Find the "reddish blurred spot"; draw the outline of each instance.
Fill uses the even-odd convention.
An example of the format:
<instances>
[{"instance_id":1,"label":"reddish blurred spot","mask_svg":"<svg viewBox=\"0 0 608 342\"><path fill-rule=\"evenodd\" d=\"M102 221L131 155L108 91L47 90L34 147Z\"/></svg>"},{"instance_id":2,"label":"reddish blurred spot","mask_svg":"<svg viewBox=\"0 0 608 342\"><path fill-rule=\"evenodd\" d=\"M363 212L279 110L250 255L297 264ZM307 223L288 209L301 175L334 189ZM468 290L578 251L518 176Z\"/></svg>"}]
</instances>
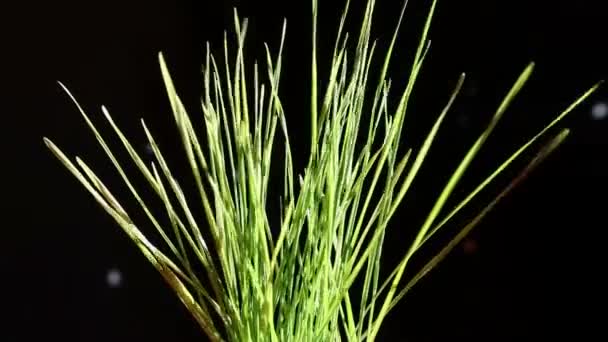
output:
<instances>
[{"instance_id":1,"label":"reddish blurred spot","mask_svg":"<svg viewBox=\"0 0 608 342\"><path fill-rule=\"evenodd\" d=\"M471 238L467 238L463 241L462 246L463 250L465 254L474 254L478 249L478 245L477 241Z\"/></svg>"}]
</instances>

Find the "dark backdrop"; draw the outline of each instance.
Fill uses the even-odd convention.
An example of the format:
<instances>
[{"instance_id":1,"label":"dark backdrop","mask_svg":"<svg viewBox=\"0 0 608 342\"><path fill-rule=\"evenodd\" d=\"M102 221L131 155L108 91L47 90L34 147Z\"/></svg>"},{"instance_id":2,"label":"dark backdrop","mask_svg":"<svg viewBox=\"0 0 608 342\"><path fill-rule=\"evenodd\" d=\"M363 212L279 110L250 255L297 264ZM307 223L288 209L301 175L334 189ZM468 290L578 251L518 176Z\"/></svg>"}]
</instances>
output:
<instances>
[{"instance_id":1,"label":"dark backdrop","mask_svg":"<svg viewBox=\"0 0 608 342\"><path fill-rule=\"evenodd\" d=\"M277 46L283 16L288 18L288 30L282 88L291 128L300 151L306 153L310 1L291 2L251 1L50 1L0 4L2 80L1 126L3 215L0 237L1 341L34 341L42 339L68 341L204 341L186 311L131 243L42 144L42 136L49 136L71 155L81 155L107 179L120 183L73 105L55 82L60 79L71 89L96 122L104 122L98 107L104 103L134 140L144 142L138 119L143 116L167 143L173 143L171 118L157 63L157 51L164 51L181 95L197 115L197 97L201 90L200 66L206 41L220 49L224 29L232 29L232 7L251 20L249 45L254 53L264 40ZM606 121L592 116L592 108L608 100L603 87L560 125L574 129L567 142L475 230L465 244L418 286L387 319L382 341L441 341L524 340L534 335L542 340L569 333L579 337L603 334L601 316L605 307L603 273L603 231L606 227ZM537 62L535 73L458 190L460 195L590 86L607 76L606 21L602 1L454 1L442 0L431 31L432 47L406 121L406 144L416 148L446 99L460 72L468 72L466 89L449 118L423 172L391 230L386 257L387 267L394 264L406 246L408 226L404 222L418 223L448 174L526 64L532 60ZM412 0L408 10L392 72L395 84L405 80L428 1ZM320 1L321 58L330 54L341 5ZM375 34L386 44L400 7L399 1L379 1ZM445 232L453 232L491 196L485 194ZM108 286L107 274L117 269L123 279L117 287ZM362 13L361 1L353 1L353 13ZM496 193L509 177L503 177L492 189Z\"/></svg>"}]
</instances>

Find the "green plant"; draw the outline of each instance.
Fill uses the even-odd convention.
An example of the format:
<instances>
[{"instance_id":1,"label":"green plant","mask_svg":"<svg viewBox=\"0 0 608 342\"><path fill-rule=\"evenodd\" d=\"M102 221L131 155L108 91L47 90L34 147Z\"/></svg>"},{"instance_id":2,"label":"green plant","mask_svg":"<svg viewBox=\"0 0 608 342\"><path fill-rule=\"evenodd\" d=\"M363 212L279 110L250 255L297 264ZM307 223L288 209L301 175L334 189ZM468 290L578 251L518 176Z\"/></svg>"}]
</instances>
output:
<instances>
[{"instance_id":1,"label":"green plant","mask_svg":"<svg viewBox=\"0 0 608 342\"><path fill-rule=\"evenodd\" d=\"M211 341L285 341L374 340L386 315L408 291L438 263L525 175L562 142L569 132L565 129L549 138L529 165L415 275L404 283L403 274L412 256L507 167L548 133L558 122L596 89L596 84L501 164L455 207L444 213L446 201L514 98L530 76L534 64L528 65L513 85L483 131L455 169L401 261L387 279L380 279L382 249L386 228L408 191L427 155L442 123L464 82L463 73L448 102L417 151L410 148L399 154L403 124L411 94L428 50L427 36L436 5L433 1L413 62L409 77L394 109L388 103L391 84L387 74L403 11L391 40L375 84L371 84L369 71L376 45L369 40L375 0L368 0L353 58L347 49L347 35L343 31L349 0L341 20L324 96L318 95L316 34L317 1L312 0L313 17L310 156L301 176L295 177L286 118L279 94L285 24L278 53L275 59L266 45L266 83L262 84L257 62L253 69L253 84L248 83L244 51L247 20L241 23L235 10L234 21L238 44L233 66L228 55L228 42L224 43L224 70L220 69L208 46L204 68L204 91L202 99L206 136L204 144L176 91L163 57L159 56L162 74L179 134L200 198L188 200L143 120L142 124L157 162L147 165L115 123L105 107L101 109L127 152L165 208L167 218L163 223L144 201L102 136L69 91L63 87L76 105L105 152L166 245L165 253L149 241L97 175L78 157L72 162L46 137L44 142L129 236L172 288ZM282 134L285 149L280 234L273 238L267 213L273 142L278 125ZM363 284L360 298L354 298L349 289L357 279ZM194 217L198 207L204 211L208 225L206 230ZM365 132L359 124L363 115L369 115L369 126ZM365 96L368 90L374 91L374 97Z\"/></svg>"}]
</instances>

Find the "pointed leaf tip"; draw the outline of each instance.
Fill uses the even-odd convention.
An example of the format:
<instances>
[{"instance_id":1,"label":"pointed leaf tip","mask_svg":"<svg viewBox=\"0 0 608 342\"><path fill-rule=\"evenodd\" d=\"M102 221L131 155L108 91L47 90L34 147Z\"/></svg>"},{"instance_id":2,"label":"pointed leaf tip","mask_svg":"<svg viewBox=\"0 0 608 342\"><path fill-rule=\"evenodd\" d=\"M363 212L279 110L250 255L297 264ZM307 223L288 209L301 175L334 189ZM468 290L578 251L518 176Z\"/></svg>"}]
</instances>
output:
<instances>
[{"instance_id":1,"label":"pointed leaf tip","mask_svg":"<svg viewBox=\"0 0 608 342\"><path fill-rule=\"evenodd\" d=\"M49 146L53 144L49 138L45 137L43 137L43 141L47 147L51 147Z\"/></svg>"},{"instance_id":2,"label":"pointed leaf tip","mask_svg":"<svg viewBox=\"0 0 608 342\"><path fill-rule=\"evenodd\" d=\"M62 89L67 93L70 94L70 93L66 85L62 82L58 80L57 81L57 82Z\"/></svg>"}]
</instances>

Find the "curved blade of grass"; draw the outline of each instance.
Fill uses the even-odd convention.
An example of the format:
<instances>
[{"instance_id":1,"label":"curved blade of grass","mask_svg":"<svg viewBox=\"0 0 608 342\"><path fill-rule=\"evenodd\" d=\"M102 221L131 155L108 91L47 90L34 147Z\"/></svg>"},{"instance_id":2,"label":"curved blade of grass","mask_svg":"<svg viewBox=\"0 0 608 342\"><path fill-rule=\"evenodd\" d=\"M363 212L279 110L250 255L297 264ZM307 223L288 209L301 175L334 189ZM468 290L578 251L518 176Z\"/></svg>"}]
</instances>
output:
<instances>
[{"instance_id":1,"label":"curved blade of grass","mask_svg":"<svg viewBox=\"0 0 608 342\"><path fill-rule=\"evenodd\" d=\"M559 146L566 138L570 131L565 129L546 143L535 157L505 189L496 197L472 220L466 225L460 231L451 241L423 267L405 286L395 297L391 303L390 310L396 305L409 290L433 268L448 255L451 250L468 234L499 201L505 197L519 184ZM397 272L398 268L396 268L387 278L375 295L376 300L384 291ZM365 315L372 309L369 303L365 309Z\"/></svg>"},{"instance_id":2,"label":"curved blade of grass","mask_svg":"<svg viewBox=\"0 0 608 342\"><path fill-rule=\"evenodd\" d=\"M563 143L569 133L569 129L564 129L547 143L543 147L529 164L520 172L518 176L511 181L507 187L478 214L467 224L461 229L459 233L446 244L437 255L430 260L406 285L393 300L389 306L389 310L393 308L404 295L431 270L448 255L450 251L460 243L464 237L466 237L471 230L478 225L485 216L505 197L517 186L523 182L535 168L543 162L557 147Z\"/></svg>"},{"instance_id":3,"label":"curved blade of grass","mask_svg":"<svg viewBox=\"0 0 608 342\"><path fill-rule=\"evenodd\" d=\"M462 201L442 220L432 229L430 231L420 244L419 247L423 245L427 241L453 217L463 208L480 192L496 178L506 168L516 159L522 155L534 143L543 136L555 125L570 113L593 93L594 93L603 82L598 82L577 99L562 112L550 123L526 143L522 146L506 160L489 176L478 186Z\"/></svg>"},{"instance_id":4,"label":"curved blade of grass","mask_svg":"<svg viewBox=\"0 0 608 342\"><path fill-rule=\"evenodd\" d=\"M419 230L413 242L404 257L393 280L391 287L385 299L377 317L375 326L371 332L370 337L375 337L383 320L388 313L389 308L407 264L409 260L416 251L434 221L445 204L448 198L470 164L494 129L508 107L528 79L535 65L531 62L525 69L519 77L504 99L487 127L475 142L456 169L442 191L422 226Z\"/></svg>"},{"instance_id":5,"label":"curved blade of grass","mask_svg":"<svg viewBox=\"0 0 608 342\"><path fill-rule=\"evenodd\" d=\"M583 101L595 91L603 82L599 82L578 98L561 113L548 125L514 153L506 160L488 177L478 186L462 201L438 224L430 231L420 244L418 248L422 247L427 241L468 203L500 174L516 159L522 156L524 152L530 148L532 144L544 136L548 131L552 127L561 120ZM539 152L539 159L541 154L552 152L557 146L551 147L555 144L557 144L556 140L565 139L567 133L562 133L555 138L552 142L548 144L543 151ZM399 268L398 266L388 277L378 292L377 297L386 287L390 279L394 277ZM551 151L545 150L549 147Z\"/></svg>"},{"instance_id":6,"label":"curved blade of grass","mask_svg":"<svg viewBox=\"0 0 608 342\"><path fill-rule=\"evenodd\" d=\"M150 243L124 212L117 211L104 197L111 199L114 198L103 184L95 176L92 180L96 183L98 188L106 192L106 196L101 195L86 178L54 143L45 137L44 142L53 153L81 183L97 201L101 206L124 230L152 265L158 270L168 283L176 292L179 298L197 321L201 327L213 341L221 341L220 335L209 316L208 312L205 312L193 298L190 293L171 269L171 266L166 263L159 261L159 258L164 261L169 259Z\"/></svg>"}]
</instances>

